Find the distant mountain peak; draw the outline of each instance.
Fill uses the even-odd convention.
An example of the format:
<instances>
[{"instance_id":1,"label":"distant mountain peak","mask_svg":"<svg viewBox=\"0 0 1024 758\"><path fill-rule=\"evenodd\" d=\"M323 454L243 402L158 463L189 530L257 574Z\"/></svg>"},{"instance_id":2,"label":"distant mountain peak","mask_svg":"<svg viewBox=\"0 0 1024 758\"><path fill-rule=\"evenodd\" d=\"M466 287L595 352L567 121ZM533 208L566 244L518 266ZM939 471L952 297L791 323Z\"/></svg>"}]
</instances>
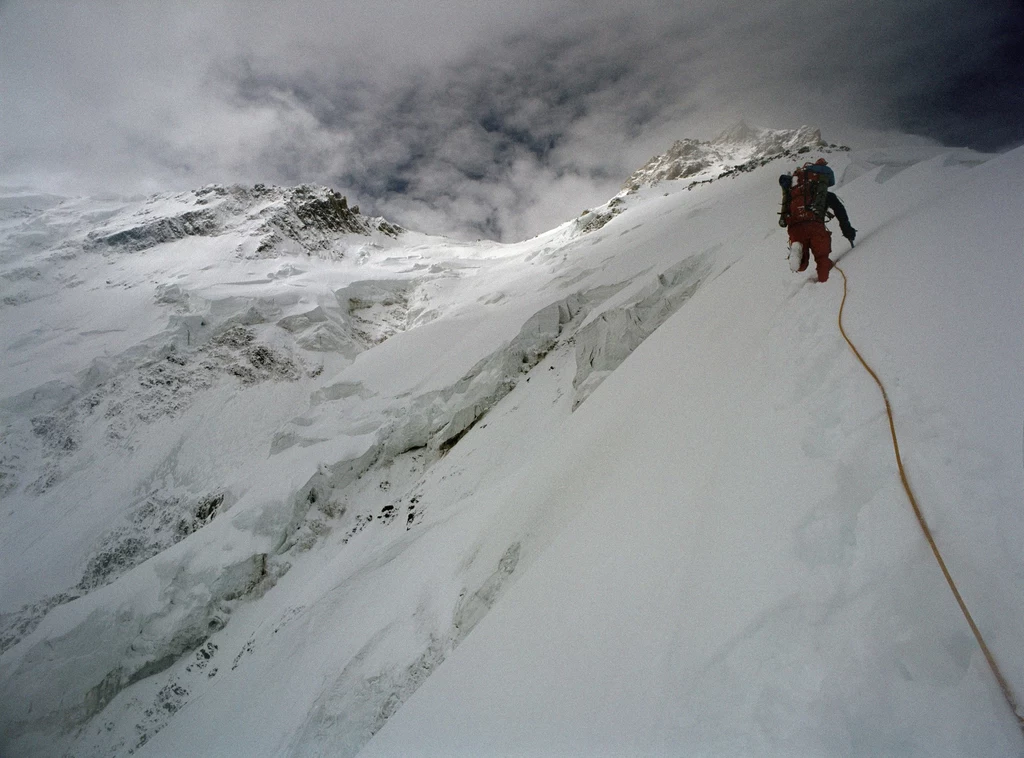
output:
<instances>
[{"instance_id":1,"label":"distant mountain peak","mask_svg":"<svg viewBox=\"0 0 1024 758\"><path fill-rule=\"evenodd\" d=\"M714 141L715 144L725 144L748 143L760 139L763 133L770 130L750 126L746 121L741 119L736 124L720 133Z\"/></svg>"},{"instance_id":2,"label":"distant mountain peak","mask_svg":"<svg viewBox=\"0 0 1024 758\"><path fill-rule=\"evenodd\" d=\"M282 252L322 253L331 250L338 237L349 234L369 236L377 232L393 238L405 230L380 218L369 218L360 214L358 206L349 207L347 198L332 188L306 184L290 187L282 187L259 184L252 186L211 184L188 192L153 195L142 203L115 215L101 228L90 233L84 242L91 248L119 248L130 251L140 251L163 243L196 236L215 236L230 232L240 233L255 243L246 245L249 255L260 257L272 256Z\"/></svg>"},{"instance_id":3,"label":"distant mountain peak","mask_svg":"<svg viewBox=\"0 0 1024 758\"><path fill-rule=\"evenodd\" d=\"M708 181L761 165L771 160L816 150L829 151L843 148L825 143L819 129L803 126L796 129L778 130L753 126L742 120L710 141L691 139L678 140L663 154L654 157L630 177L623 187L628 191L635 191L645 185L652 185L664 180L689 179L696 183Z\"/></svg>"}]
</instances>

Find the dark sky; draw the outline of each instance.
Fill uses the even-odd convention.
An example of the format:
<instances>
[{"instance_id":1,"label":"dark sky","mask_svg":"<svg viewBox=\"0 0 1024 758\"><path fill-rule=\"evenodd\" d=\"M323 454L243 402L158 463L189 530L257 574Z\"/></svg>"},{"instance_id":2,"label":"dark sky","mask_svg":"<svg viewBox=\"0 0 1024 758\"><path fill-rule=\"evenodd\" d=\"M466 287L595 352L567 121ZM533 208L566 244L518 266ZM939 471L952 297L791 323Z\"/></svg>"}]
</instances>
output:
<instances>
[{"instance_id":1,"label":"dark sky","mask_svg":"<svg viewBox=\"0 0 1024 758\"><path fill-rule=\"evenodd\" d=\"M819 125L826 139L858 146L898 141L902 132L954 146L998 151L1024 142L1024 3L1019 0L703 0L617 0L392 0L381 3L317 0L110 1L0 0L0 182L70 193L127 193L185 189L212 182L324 183L345 191L361 208L424 231L514 240L540 232L615 194L628 174L679 137L711 138L740 119L771 128Z\"/></svg>"}]
</instances>

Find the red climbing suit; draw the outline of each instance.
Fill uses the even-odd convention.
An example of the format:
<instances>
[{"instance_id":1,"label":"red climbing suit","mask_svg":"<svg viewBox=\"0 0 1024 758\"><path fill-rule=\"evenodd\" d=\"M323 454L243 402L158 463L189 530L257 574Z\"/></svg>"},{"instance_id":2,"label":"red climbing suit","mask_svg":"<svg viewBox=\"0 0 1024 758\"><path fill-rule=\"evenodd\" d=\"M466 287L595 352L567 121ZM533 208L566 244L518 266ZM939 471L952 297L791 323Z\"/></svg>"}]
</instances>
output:
<instances>
[{"instance_id":1,"label":"red climbing suit","mask_svg":"<svg viewBox=\"0 0 1024 758\"><path fill-rule=\"evenodd\" d=\"M825 224L829 200L828 188L835 183L834 174L823 157L814 163L806 163L791 174L784 174L778 178L783 191L783 205L780 215L780 225L787 226L790 243L790 265L795 272L807 270L810 254L814 256L819 282L826 282L833 265L829 258L831 251L831 236Z\"/></svg>"},{"instance_id":2,"label":"red climbing suit","mask_svg":"<svg viewBox=\"0 0 1024 758\"><path fill-rule=\"evenodd\" d=\"M815 220L793 222L788 225L789 240L792 248L794 243L799 243L802 247L803 252L798 271L804 271L808 268L810 254L813 253L817 270L818 282L826 282L833 265L829 257L831 250L831 235L824 222Z\"/></svg>"}]
</instances>

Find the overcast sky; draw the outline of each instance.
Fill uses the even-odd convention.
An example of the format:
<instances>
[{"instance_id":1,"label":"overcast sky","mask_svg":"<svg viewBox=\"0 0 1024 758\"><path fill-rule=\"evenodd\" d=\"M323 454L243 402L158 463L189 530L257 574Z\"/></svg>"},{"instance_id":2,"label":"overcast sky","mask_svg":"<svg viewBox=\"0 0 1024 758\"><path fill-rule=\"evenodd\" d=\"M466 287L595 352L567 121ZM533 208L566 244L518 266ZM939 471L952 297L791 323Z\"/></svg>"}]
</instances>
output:
<instances>
[{"instance_id":1,"label":"overcast sky","mask_svg":"<svg viewBox=\"0 0 1024 758\"><path fill-rule=\"evenodd\" d=\"M996 150L1024 143L1024 4L1019 0L615 0L407 0L149 1L0 0L0 181L66 193L131 193L186 189L212 182L325 183L346 193L364 209L418 230L472 238L520 239L545 230L616 193L628 174L681 137L710 138L739 120L780 129L814 124L829 141L871 145L902 131L951 145Z\"/></svg>"}]
</instances>

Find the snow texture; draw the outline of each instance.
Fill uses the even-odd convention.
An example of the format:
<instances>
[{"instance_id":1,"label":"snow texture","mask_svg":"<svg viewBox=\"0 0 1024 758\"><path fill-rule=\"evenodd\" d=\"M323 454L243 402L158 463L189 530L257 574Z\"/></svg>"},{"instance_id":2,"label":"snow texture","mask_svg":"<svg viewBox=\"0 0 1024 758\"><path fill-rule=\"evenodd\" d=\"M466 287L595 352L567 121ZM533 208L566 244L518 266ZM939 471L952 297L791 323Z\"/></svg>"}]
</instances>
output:
<instances>
[{"instance_id":1,"label":"snow texture","mask_svg":"<svg viewBox=\"0 0 1024 758\"><path fill-rule=\"evenodd\" d=\"M1022 380L1024 149L996 156L936 148L853 150L827 145L813 129L776 132L740 125L708 144L684 140L637 172L619 196L550 232L514 245L451 242L365 218L329 188L217 187L132 201L0 192L0 503L0 755L322 755L822 755L1024 756L1023 738L930 555L899 485L880 397L837 333L840 278L822 284L788 270L785 232L776 226L777 174L825 154L859 233L856 250L837 243L834 254L850 277L847 329L889 386L911 480L966 600L1015 691L1024 692Z\"/></svg>"}]
</instances>

